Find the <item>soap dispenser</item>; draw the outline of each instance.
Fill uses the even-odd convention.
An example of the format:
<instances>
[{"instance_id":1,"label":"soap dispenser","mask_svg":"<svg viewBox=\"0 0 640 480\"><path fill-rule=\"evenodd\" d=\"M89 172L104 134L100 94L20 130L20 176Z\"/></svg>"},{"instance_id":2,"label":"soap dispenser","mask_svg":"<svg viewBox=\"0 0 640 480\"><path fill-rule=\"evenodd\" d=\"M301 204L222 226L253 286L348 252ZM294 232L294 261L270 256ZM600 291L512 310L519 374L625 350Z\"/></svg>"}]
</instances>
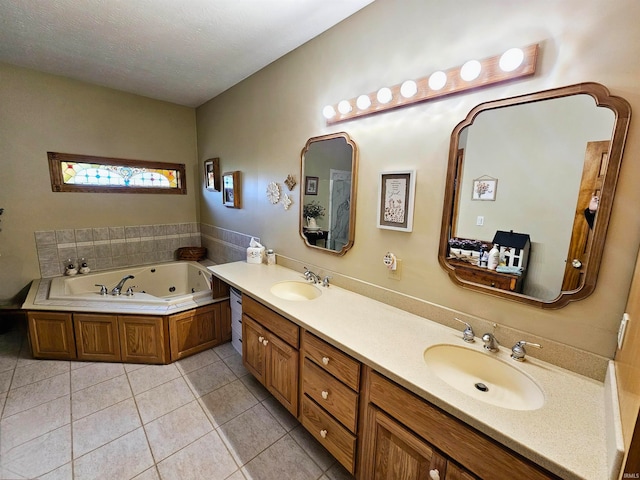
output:
<instances>
[{"instance_id":1,"label":"soap dispenser","mask_svg":"<svg viewBox=\"0 0 640 480\"><path fill-rule=\"evenodd\" d=\"M495 270L499 264L500 260L500 252L498 244L494 244L492 248L489 252L488 257L487 268L490 270Z\"/></svg>"}]
</instances>

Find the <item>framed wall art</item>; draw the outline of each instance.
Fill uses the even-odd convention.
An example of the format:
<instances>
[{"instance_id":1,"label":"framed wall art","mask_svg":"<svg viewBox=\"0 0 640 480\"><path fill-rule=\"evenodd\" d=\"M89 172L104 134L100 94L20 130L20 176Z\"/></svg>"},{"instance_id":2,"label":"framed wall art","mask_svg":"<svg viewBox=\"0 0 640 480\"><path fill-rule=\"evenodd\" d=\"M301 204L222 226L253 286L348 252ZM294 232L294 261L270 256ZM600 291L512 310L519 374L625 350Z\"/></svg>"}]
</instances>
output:
<instances>
[{"instance_id":1,"label":"framed wall art","mask_svg":"<svg viewBox=\"0 0 640 480\"><path fill-rule=\"evenodd\" d=\"M212 191L220 191L220 162L219 158L213 158L205 161L204 165L204 169L205 189Z\"/></svg>"},{"instance_id":2,"label":"framed wall art","mask_svg":"<svg viewBox=\"0 0 640 480\"><path fill-rule=\"evenodd\" d=\"M241 208L240 197L240 171L234 171L232 172L227 172L222 175L223 201L223 205L232 208Z\"/></svg>"},{"instance_id":3,"label":"framed wall art","mask_svg":"<svg viewBox=\"0 0 640 480\"><path fill-rule=\"evenodd\" d=\"M405 170L401 171L380 172L377 224L377 228L407 232L411 232L412 228L414 208L415 184L415 170Z\"/></svg>"},{"instance_id":4,"label":"framed wall art","mask_svg":"<svg viewBox=\"0 0 640 480\"><path fill-rule=\"evenodd\" d=\"M486 175L473 180L472 200L491 201L495 201L496 195L497 185L498 179Z\"/></svg>"},{"instance_id":5,"label":"framed wall art","mask_svg":"<svg viewBox=\"0 0 640 480\"><path fill-rule=\"evenodd\" d=\"M306 176L305 179L305 195L317 195L318 193L318 187L319 177L310 176Z\"/></svg>"}]
</instances>

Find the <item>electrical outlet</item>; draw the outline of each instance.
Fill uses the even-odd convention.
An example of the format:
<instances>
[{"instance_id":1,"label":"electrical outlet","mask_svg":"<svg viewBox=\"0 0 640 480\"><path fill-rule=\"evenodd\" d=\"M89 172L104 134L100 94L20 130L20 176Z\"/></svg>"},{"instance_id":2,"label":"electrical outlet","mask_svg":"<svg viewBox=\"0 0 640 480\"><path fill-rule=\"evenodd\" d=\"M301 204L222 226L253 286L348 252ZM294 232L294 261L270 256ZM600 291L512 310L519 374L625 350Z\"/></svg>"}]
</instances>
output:
<instances>
[{"instance_id":1,"label":"electrical outlet","mask_svg":"<svg viewBox=\"0 0 640 480\"><path fill-rule=\"evenodd\" d=\"M623 344L625 334L627 325L630 319L630 317L628 313L624 313L620 325L618 333L618 337L617 341L618 345L618 349L621 349Z\"/></svg>"},{"instance_id":2,"label":"electrical outlet","mask_svg":"<svg viewBox=\"0 0 640 480\"><path fill-rule=\"evenodd\" d=\"M400 280L401 279L402 267L402 260L400 259L396 259L396 269L394 270L388 270L388 278L396 280Z\"/></svg>"},{"instance_id":3,"label":"electrical outlet","mask_svg":"<svg viewBox=\"0 0 640 480\"><path fill-rule=\"evenodd\" d=\"M479 226L483 226L484 224L484 217L482 216L477 216L476 225Z\"/></svg>"}]
</instances>

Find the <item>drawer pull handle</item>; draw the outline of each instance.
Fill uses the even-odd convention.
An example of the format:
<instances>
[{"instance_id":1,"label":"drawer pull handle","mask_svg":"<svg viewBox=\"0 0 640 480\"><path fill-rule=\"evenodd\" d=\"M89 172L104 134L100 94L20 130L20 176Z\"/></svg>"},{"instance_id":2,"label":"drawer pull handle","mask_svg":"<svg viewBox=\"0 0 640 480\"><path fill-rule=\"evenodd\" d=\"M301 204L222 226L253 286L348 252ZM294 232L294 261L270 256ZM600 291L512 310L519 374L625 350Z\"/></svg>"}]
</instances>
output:
<instances>
[{"instance_id":1,"label":"drawer pull handle","mask_svg":"<svg viewBox=\"0 0 640 480\"><path fill-rule=\"evenodd\" d=\"M327 434L328 433L326 429L324 429L320 431L320 435L322 438L326 438Z\"/></svg>"},{"instance_id":2,"label":"drawer pull handle","mask_svg":"<svg viewBox=\"0 0 640 480\"><path fill-rule=\"evenodd\" d=\"M266 345L270 342L269 341L265 339L266 340L262 340L264 341L262 342L264 346L268 346Z\"/></svg>"},{"instance_id":3,"label":"drawer pull handle","mask_svg":"<svg viewBox=\"0 0 640 480\"><path fill-rule=\"evenodd\" d=\"M263 343L264 339L264 338L263 336L259 336L259 337L258 339L260 343Z\"/></svg>"},{"instance_id":4,"label":"drawer pull handle","mask_svg":"<svg viewBox=\"0 0 640 480\"><path fill-rule=\"evenodd\" d=\"M324 356L326 357L322 357L322 362L324 365L328 365L330 359L329 358L329 357Z\"/></svg>"},{"instance_id":5,"label":"drawer pull handle","mask_svg":"<svg viewBox=\"0 0 640 480\"><path fill-rule=\"evenodd\" d=\"M327 399L329 395L328 391L325 390L321 392L322 398L326 400Z\"/></svg>"},{"instance_id":6,"label":"drawer pull handle","mask_svg":"<svg viewBox=\"0 0 640 480\"><path fill-rule=\"evenodd\" d=\"M436 469L432 469L434 470L430 470L429 475L431 479L432 480L440 480L440 478L439 471Z\"/></svg>"}]
</instances>

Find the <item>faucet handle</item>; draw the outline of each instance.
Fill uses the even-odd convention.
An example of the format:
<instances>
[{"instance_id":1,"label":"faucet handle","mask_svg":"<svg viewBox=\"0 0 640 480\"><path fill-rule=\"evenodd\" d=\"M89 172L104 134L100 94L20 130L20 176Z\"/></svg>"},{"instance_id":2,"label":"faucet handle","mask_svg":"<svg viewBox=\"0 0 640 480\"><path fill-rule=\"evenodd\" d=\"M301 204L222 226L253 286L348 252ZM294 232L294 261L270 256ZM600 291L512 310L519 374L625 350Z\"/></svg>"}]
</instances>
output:
<instances>
[{"instance_id":1,"label":"faucet handle","mask_svg":"<svg viewBox=\"0 0 640 480\"><path fill-rule=\"evenodd\" d=\"M106 286L101 284L95 284L95 286L100 287L100 295L106 295L108 294L108 290Z\"/></svg>"},{"instance_id":2,"label":"faucet handle","mask_svg":"<svg viewBox=\"0 0 640 480\"><path fill-rule=\"evenodd\" d=\"M524 361L526 354L525 346L529 346L541 349L543 347L539 344L525 341L523 340L517 342L512 348L511 358L517 361Z\"/></svg>"},{"instance_id":3,"label":"faucet handle","mask_svg":"<svg viewBox=\"0 0 640 480\"><path fill-rule=\"evenodd\" d=\"M125 294L125 295L129 296L133 296L134 294L133 288L137 288L137 286L129 286Z\"/></svg>"},{"instance_id":4,"label":"faucet handle","mask_svg":"<svg viewBox=\"0 0 640 480\"><path fill-rule=\"evenodd\" d=\"M330 285L329 280L333 277L329 276L325 276L322 281L323 288L324 287L329 287Z\"/></svg>"},{"instance_id":5,"label":"faucet handle","mask_svg":"<svg viewBox=\"0 0 640 480\"><path fill-rule=\"evenodd\" d=\"M465 325L466 327L463 333L462 339L467 343L471 343L475 342L475 334L471 326L471 325L464 321L454 317L455 320Z\"/></svg>"}]
</instances>

